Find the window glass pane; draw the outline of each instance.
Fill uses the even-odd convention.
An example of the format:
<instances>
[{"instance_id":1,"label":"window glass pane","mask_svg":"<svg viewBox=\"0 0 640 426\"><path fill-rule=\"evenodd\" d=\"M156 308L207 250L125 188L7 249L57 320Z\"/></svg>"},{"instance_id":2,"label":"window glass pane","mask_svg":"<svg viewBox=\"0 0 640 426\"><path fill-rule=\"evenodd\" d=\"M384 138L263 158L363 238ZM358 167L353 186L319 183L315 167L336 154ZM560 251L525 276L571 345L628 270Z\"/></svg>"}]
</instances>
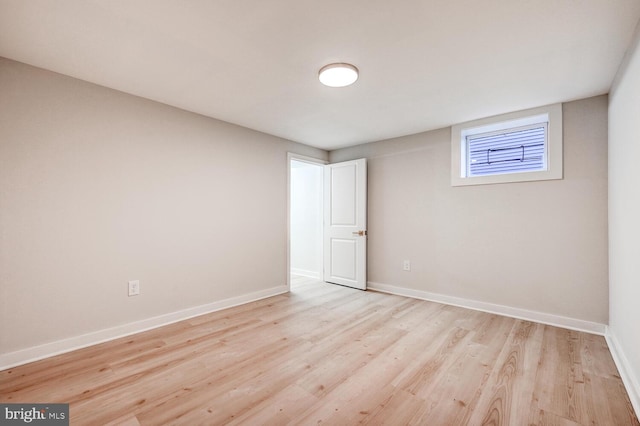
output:
<instances>
[{"instance_id":1,"label":"window glass pane","mask_svg":"<svg viewBox=\"0 0 640 426\"><path fill-rule=\"evenodd\" d=\"M467 177L499 174L546 170L546 138L547 122L535 125L517 128L504 131L471 135L467 136Z\"/></svg>"}]
</instances>

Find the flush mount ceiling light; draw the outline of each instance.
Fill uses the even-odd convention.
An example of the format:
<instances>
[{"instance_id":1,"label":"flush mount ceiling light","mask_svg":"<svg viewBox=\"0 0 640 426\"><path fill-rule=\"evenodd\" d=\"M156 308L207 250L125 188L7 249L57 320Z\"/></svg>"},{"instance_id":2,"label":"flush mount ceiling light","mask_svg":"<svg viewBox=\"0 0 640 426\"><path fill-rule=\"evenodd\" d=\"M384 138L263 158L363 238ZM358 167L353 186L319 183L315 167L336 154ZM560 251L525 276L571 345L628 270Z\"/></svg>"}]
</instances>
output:
<instances>
[{"instance_id":1,"label":"flush mount ceiling light","mask_svg":"<svg viewBox=\"0 0 640 426\"><path fill-rule=\"evenodd\" d=\"M353 84L358 78L358 69L353 65L345 63L334 63L322 67L319 72L319 79L322 84L331 87L344 87Z\"/></svg>"}]
</instances>

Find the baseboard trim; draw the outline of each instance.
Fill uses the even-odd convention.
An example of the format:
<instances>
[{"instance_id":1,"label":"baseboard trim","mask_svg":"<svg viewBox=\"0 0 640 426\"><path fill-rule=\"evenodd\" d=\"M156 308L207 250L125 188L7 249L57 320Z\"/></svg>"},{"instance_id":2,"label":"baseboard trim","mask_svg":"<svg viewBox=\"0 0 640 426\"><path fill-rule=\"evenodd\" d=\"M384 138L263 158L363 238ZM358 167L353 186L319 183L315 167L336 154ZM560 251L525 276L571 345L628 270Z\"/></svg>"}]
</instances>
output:
<instances>
[{"instance_id":1,"label":"baseboard trim","mask_svg":"<svg viewBox=\"0 0 640 426\"><path fill-rule=\"evenodd\" d=\"M593 334L605 335L607 325L545 313L484 302L441 294L411 289L385 284L374 282L368 282L368 289L398 295L450 305L530 321Z\"/></svg>"},{"instance_id":2,"label":"baseboard trim","mask_svg":"<svg viewBox=\"0 0 640 426\"><path fill-rule=\"evenodd\" d=\"M634 376L630 367L630 364L619 344L617 339L609 327L605 336L610 352L615 363L636 414L636 416L640 418L640 379Z\"/></svg>"},{"instance_id":3,"label":"baseboard trim","mask_svg":"<svg viewBox=\"0 0 640 426\"><path fill-rule=\"evenodd\" d=\"M321 279L321 277L320 272L314 271L295 268L291 268L291 271L290 271L292 275L296 275L317 279Z\"/></svg>"},{"instance_id":4,"label":"baseboard trim","mask_svg":"<svg viewBox=\"0 0 640 426\"><path fill-rule=\"evenodd\" d=\"M68 352L153 329L198 316L244 304L285 293L289 291L287 285L282 285L223 300L178 311L138 321L69 338L0 355L0 371Z\"/></svg>"}]
</instances>

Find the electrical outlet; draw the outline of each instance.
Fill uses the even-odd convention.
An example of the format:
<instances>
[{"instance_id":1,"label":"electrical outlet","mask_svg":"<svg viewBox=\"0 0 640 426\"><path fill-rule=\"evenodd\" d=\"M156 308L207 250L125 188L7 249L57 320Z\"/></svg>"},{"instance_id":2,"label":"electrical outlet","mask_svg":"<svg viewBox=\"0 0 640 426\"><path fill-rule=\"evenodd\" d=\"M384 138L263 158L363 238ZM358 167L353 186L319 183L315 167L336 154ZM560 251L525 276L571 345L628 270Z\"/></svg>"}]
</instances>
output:
<instances>
[{"instance_id":1,"label":"electrical outlet","mask_svg":"<svg viewBox=\"0 0 640 426\"><path fill-rule=\"evenodd\" d=\"M139 295L140 293L140 281L138 280L128 281L128 296L132 296Z\"/></svg>"},{"instance_id":2,"label":"electrical outlet","mask_svg":"<svg viewBox=\"0 0 640 426\"><path fill-rule=\"evenodd\" d=\"M403 263L403 270L406 271L410 271L411 269L411 265L409 260L404 260Z\"/></svg>"}]
</instances>

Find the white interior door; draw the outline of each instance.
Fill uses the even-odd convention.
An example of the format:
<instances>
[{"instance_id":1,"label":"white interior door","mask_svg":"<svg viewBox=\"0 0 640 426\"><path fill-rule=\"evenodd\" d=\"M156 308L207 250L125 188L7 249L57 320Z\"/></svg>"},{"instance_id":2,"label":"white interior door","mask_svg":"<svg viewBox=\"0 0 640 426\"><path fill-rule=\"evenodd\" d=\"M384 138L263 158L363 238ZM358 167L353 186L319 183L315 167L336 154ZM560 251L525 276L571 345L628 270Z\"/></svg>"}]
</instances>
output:
<instances>
[{"instance_id":1,"label":"white interior door","mask_svg":"<svg viewBox=\"0 0 640 426\"><path fill-rule=\"evenodd\" d=\"M324 281L366 290L366 203L367 184L366 159L359 159L340 163L325 165L324 184L325 204L324 251Z\"/></svg>"}]
</instances>

